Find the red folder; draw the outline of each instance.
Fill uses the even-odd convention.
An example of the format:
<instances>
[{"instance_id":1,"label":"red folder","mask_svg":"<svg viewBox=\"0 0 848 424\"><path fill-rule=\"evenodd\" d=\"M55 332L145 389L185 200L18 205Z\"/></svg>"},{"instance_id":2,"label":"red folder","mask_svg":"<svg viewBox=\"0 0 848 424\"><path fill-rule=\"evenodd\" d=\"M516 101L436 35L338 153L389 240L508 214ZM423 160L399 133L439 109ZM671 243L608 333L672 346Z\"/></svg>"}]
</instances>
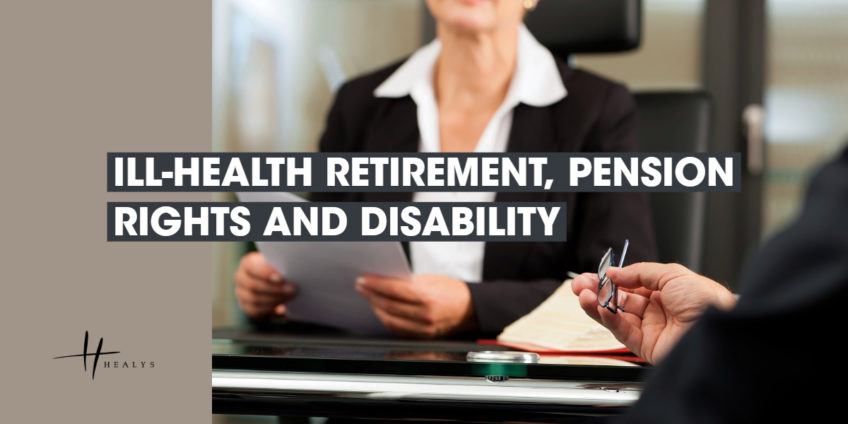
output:
<instances>
[{"instance_id":1,"label":"red folder","mask_svg":"<svg viewBox=\"0 0 848 424\"><path fill-rule=\"evenodd\" d=\"M607 358L642 363L646 361L636 356L628 348L623 348L603 350L593 350L589 351L581 350L557 350L528 343L507 343L501 342L495 339L478 339L477 343L483 345L509 347L507 348L536 353L542 355L557 355L580 356Z\"/></svg>"}]
</instances>

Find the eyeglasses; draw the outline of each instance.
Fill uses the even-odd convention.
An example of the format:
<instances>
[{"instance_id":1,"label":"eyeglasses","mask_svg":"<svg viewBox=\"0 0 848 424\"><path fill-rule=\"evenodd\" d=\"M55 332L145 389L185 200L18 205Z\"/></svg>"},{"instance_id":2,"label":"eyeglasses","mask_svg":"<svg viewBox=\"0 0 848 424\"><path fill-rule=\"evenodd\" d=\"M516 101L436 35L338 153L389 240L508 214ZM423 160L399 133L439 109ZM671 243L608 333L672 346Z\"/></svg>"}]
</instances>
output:
<instances>
[{"instance_id":1,"label":"eyeglasses","mask_svg":"<svg viewBox=\"0 0 848 424\"><path fill-rule=\"evenodd\" d=\"M618 305L618 291L617 286L613 283L612 279L608 277L606 273L608 268L615 265L615 255L612 250L612 248L608 248L602 258L599 265L598 272L599 279L598 288L598 302L601 307L607 308L610 312L615 313L620 310L624 313L624 308ZM625 242L618 265L620 268L623 264L624 260L629 244L629 240L625 240Z\"/></svg>"}]
</instances>

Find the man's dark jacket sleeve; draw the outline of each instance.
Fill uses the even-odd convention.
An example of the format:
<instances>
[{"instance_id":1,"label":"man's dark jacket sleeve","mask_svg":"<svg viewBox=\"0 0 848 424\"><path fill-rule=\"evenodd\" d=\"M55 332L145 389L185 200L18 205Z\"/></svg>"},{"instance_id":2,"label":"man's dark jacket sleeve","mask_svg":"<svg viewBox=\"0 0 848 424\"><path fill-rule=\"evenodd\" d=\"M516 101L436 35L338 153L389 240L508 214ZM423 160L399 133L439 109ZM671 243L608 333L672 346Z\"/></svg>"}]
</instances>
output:
<instances>
[{"instance_id":1,"label":"man's dark jacket sleeve","mask_svg":"<svg viewBox=\"0 0 848 424\"><path fill-rule=\"evenodd\" d=\"M621 421L630 423L845 422L844 406L848 372L843 348L848 332L848 186L848 149L838 159L822 168L811 182L800 217L794 223L764 246L743 274L741 295L738 305L731 311L723 312L713 309L706 312L656 370L639 401Z\"/></svg>"}]
</instances>

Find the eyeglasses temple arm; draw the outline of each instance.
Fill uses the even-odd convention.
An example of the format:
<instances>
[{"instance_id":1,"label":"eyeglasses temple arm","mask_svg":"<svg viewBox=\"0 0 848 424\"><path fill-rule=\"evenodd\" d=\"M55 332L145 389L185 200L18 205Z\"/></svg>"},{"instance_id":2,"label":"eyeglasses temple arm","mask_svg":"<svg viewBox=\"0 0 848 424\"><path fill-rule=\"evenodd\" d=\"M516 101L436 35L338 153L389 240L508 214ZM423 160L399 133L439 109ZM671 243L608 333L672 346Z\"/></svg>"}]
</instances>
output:
<instances>
[{"instance_id":1,"label":"eyeglasses temple arm","mask_svg":"<svg viewBox=\"0 0 848 424\"><path fill-rule=\"evenodd\" d=\"M622 267L624 262L625 257L629 246L629 239L626 239L625 242L621 255L618 267Z\"/></svg>"}]
</instances>

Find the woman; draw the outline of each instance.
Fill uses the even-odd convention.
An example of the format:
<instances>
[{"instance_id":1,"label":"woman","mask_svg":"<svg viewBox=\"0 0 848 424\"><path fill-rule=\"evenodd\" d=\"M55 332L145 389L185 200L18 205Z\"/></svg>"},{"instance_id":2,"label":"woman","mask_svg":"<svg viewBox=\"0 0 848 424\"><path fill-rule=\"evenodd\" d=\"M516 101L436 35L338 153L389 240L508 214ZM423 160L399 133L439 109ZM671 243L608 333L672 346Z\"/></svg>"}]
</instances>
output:
<instances>
[{"instance_id":1,"label":"woman","mask_svg":"<svg viewBox=\"0 0 848 424\"><path fill-rule=\"evenodd\" d=\"M631 98L625 87L567 66L536 41L522 23L524 14L536 5L536 0L428 0L427 4L437 23L437 40L415 52L407 61L347 82L338 92L319 145L322 152L594 152L635 150L635 109ZM559 286L569 271L588 271L597 266L597 255L629 238L632 246L629 260L638 261L654 259L654 243L646 195L638 193L314 193L313 201L554 201L567 203L568 243L413 242L405 244L414 274L414 283L365 275L355 282L357 290L370 302L376 315L391 331L406 336L430 338L462 333L494 334L535 307ZM259 253L245 255L235 276L237 297L246 314L255 319L285 312L284 302L296 293L294 287L266 263Z\"/></svg>"}]
</instances>

